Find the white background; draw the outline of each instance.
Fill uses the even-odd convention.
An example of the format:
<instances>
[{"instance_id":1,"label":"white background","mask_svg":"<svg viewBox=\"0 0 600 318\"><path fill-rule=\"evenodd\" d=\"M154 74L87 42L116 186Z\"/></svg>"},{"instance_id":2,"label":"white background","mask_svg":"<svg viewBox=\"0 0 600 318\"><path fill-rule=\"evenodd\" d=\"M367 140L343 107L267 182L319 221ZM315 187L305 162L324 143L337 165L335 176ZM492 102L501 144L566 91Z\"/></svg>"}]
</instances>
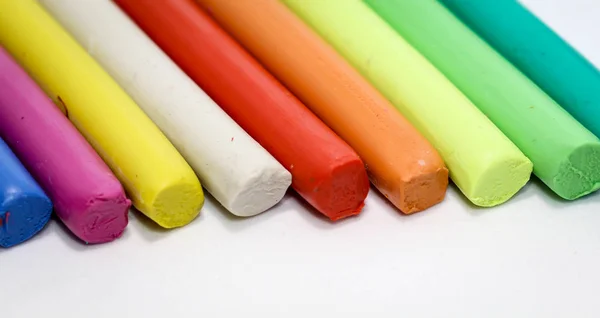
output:
<instances>
[{"instance_id":1,"label":"white background","mask_svg":"<svg viewBox=\"0 0 600 318\"><path fill-rule=\"evenodd\" d=\"M160 230L137 213L131 213L128 230L120 240L107 245L85 246L76 240L55 220L42 233L30 241L13 249L0 250L0 317L14 318L21 317L239 317L246 315L253 317L591 317L600 317L600 193L569 204L560 200L535 179L508 203L493 209L475 209L451 186L443 203L425 212L410 216L401 215L372 190L362 216L331 224L313 212L295 195L290 192L276 209L249 219L234 218L220 208L209 197L200 217L187 227L173 231ZM596 64L600 66L600 2L596 0L523 0L528 6Z\"/></svg>"}]
</instances>

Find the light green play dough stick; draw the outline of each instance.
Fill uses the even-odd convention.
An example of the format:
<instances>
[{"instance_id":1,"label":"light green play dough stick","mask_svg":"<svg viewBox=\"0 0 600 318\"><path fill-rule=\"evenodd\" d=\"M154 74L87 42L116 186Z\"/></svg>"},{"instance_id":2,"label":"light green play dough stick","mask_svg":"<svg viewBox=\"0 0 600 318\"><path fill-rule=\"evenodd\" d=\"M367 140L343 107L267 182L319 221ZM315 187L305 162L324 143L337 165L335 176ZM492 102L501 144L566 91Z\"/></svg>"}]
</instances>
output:
<instances>
[{"instance_id":1,"label":"light green play dough stick","mask_svg":"<svg viewBox=\"0 0 600 318\"><path fill-rule=\"evenodd\" d=\"M360 0L285 0L283 1L334 47L409 119L439 151L449 168L452 179L471 202L480 206L493 206L504 202L516 193L528 181L533 165L476 107L437 70Z\"/></svg>"},{"instance_id":2,"label":"light green play dough stick","mask_svg":"<svg viewBox=\"0 0 600 318\"><path fill-rule=\"evenodd\" d=\"M556 193L566 199L575 199L592 192L600 188L600 140L587 130L538 87L469 29L436 0L365 0L370 6L441 71L479 107L534 163L534 173Z\"/></svg>"}]
</instances>

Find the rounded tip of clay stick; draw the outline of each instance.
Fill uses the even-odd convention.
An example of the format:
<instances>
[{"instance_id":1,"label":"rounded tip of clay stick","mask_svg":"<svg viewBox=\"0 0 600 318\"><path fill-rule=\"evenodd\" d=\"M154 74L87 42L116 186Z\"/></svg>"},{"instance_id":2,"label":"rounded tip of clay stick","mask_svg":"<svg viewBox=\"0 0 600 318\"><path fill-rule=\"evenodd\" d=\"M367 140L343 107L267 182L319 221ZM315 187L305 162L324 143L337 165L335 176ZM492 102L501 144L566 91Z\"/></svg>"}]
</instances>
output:
<instances>
[{"instance_id":1,"label":"rounded tip of clay stick","mask_svg":"<svg viewBox=\"0 0 600 318\"><path fill-rule=\"evenodd\" d=\"M52 210L52 204L46 197L26 195L22 195L11 199L4 205L0 211L0 246L8 248L21 243L29 239L39 232L46 224L49 220Z\"/></svg>"},{"instance_id":2,"label":"rounded tip of clay stick","mask_svg":"<svg viewBox=\"0 0 600 318\"><path fill-rule=\"evenodd\" d=\"M278 203L284 196L291 183L292 177L290 173L277 163L277 167L265 169L244 183L241 189L245 189L238 193L227 208L234 215L242 217L248 217L256 215L266 211Z\"/></svg>"},{"instance_id":3,"label":"rounded tip of clay stick","mask_svg":"<svg viewBox=\"0 0 600 318\"><path fill-rule=\"evenodd\" d=\"M156 196L149 211L143 211L146 215L163 228L174 228L187 225L197 217L204 203L204 195L199 181L197 179L193 181L181 182L163 188Z\"/></svg>"},{"instance_id":4,"label":"rounded tip of clay stick","mask_svg":"<svg viewBox=\"0 0 600 318\"><path fill-rule=\"evenodd\" d=\"M88 200L85 211L79 214L79 217L75 220L68 222L68 226L75 235L87 243L92 244L106 243L114 240L120 237L124 231L128 223L128 211L131 203L124 195L121 190L111 195L102 194Z\"/></svg>"},{"instance_id":5,"label":"rounded tip of clay stick","mask_svg":"<svg viewBox=\"0 0 600 318\"><path fill-rule=\"evenodd\" d=\"M569 156L567 160L562 163L557 174L553 178L551 187L553 191L563 198L569 200L573 200L591 193L600 189L600 143L592 143L590 144L585 144L576 148Z\"/></svg>"},{"instance_id":6,"label":"rounded tip of clay stick","mask_svg":"<svg viewBox=\"0 0 600 318\"><path fill-rule=\"evenodd\" d=\"M320 182L317 186L312 189L313 194L307 195L301 194L313 207L333 221L360 214L369 190L369 180L363 162L357 157L353 157L347 159L339 160L329 175Z\"/></svg>"},{"instance_id":7,"label":"rounded tip of clay stick","mask_svg":"<svg viewBox=\"0 0 600 318\"><path fill-rule=\"evenodd\" d=\"M462 191L472 203L478 206L485 207L492 207L504 203L517 193L529 180L533 167L533 163L526 157L522 155L510 158L501 157L497 157L495 161L493 159L482 174L480 174L471 187L470 191Z\"/></svg>"}]
</instances>

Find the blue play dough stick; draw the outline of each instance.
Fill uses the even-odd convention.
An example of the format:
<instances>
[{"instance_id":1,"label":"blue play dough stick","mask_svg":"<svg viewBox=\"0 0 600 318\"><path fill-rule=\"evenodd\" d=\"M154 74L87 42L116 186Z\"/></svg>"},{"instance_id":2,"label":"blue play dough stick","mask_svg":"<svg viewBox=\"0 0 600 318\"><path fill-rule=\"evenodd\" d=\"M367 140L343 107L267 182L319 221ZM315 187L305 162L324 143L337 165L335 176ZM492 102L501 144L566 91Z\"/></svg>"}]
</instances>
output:
<instances>
[{"instance_id":1,"label":"blue play dough stick","mask_svg":"<svg viewBox=\"0 0 600 318\"><path fill-rule=\"evenodd\" d=\"M516 0L439 0L475 32L518 68L595 135L600 137L600 72L586 59ZM595 30L589 35L594 38Z\"/></svg>"},{"instance_id":2,"label":"blue play dough stick","mask_svg":"<svg viewBox=\"0 0 600 318\"><path fill-rule=\"evenodd\" d=\"M10 247L26 241L42 229L49 220L52 210L52 203L41 188L36 182L1 138L0 139L0 247Z\"/></svg>"}]
</instances>

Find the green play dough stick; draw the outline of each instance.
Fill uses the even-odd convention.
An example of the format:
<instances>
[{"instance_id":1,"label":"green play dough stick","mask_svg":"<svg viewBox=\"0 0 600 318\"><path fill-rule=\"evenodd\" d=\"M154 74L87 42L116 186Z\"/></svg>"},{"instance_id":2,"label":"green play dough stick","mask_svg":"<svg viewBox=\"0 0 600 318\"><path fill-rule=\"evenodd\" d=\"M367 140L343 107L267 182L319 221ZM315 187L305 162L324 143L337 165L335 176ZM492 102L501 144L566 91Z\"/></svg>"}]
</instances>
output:
<instances>
[{"instance_id":1,"label":"green play dough stick","mask_svg":"<svg viewBox=\"0 0 600 318\"><path fill-rule=\"evenodd\" d=\"M516 193L528 181L533 165L507 137L502 134L474 105L422 56L399 36L365 4L359 0L283 0L286 4L310 25L328 42L403 113L438 150L446 162L453 180L470 201L479 206L493 206L504 202Z\"/></svg>"},{"instance_id":2,"label":"green play dough stick","mask_svg":"<svg viewBox=\"0 0 600 318\"><path fill-rule=\"evenodd\" d=\"M379 14L400 34L424 55L479 107L534 163L534 173L556 193L566 199L574 199L590 193L600 188L600 141L564 110L538 87L469 29L436 0L364 0L368 5Z\"/></svg>"},{"instance_id":3,"label":"green play dough stick","mask_svg":"<svg viewBox=\"0 0 600 318\"><path fill-rule=\"evenodd\" d=\"M600 73L598 69L518 1L512 0L496 0L492 1L472 0L440 0L443 4L476 33L533 81L583 125L598 137L600 137Z\"/></svg>"}]
</instances>

